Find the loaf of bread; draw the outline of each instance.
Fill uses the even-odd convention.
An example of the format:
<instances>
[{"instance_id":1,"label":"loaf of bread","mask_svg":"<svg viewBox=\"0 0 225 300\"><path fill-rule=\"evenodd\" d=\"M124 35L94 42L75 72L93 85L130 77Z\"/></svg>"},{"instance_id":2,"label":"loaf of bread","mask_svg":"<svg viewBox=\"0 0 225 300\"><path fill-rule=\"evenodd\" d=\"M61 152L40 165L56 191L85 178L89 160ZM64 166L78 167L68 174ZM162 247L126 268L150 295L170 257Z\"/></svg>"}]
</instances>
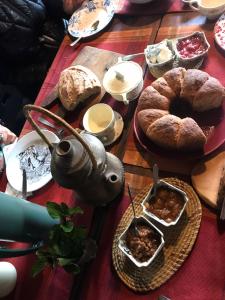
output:
<instances>
[{"instance_id":1,"label":"loaf of bread","mask_svg":"<svg viewBox=\"0 0 225 300\"><path fill-rule=\"evenodd\" d=\"M181 118L170 113L171 106L177 105L184 106L187 102L193 111L202 112L217 108L221 106L225 95L224 88L219 81L205 72L194 69L185 70L184 68L175 68L165 73L166 74L156 80L141 93L137 108L137 116L138 122L143 131L149 139L159 146L170 149L175 150L193 151L203 149L206 142L206 137L202 130L196 122L192 118L188 117Z\"/></svg>"},{"instance_id":2,"label":"loaf of bread","mask_svg":"<svg viewBox=\"0 0 225 300\"><path fill-rule=\"evenodd\" d=\"M58 86L58 90L59 98L62 104L66 110L70 111L74 110L79 103L84 101L90 97L90 96L101 92L101 85L99 80L93 72L87 68L80 65L75 65L77 66L72 66L62 71L60 75Z\"/></svg>"}]
</instances>

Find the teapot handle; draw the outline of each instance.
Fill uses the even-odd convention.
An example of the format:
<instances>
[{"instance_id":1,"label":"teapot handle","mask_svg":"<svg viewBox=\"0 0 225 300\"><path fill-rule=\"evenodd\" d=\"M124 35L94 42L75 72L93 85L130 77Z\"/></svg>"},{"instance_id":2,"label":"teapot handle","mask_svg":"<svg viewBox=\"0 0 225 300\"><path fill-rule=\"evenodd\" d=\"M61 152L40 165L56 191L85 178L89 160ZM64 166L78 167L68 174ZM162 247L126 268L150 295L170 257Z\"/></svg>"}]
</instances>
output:
<instances>
[{"instance_id":1,"label":"teapot handle","mask_svg":"<svg viewBox=\"0 0 225 300\"><path fill-rule=\"evenodd\" d=\"M29 248L23 249L14 249L0 248L0 258L5 258L16 257L26 255L36 251L41 247L43 246L43 241L40 241L34 244Z\"/></svg>"},{"instance_id":2,"label":"teapot handle","mask_svg":"<svg viewBox=\"0 0 225 300\"><path fill-rule=\"evenodd\" d=\"M27 104L29 105L25 105L23 109L25 116L31 125L37 132L40 136L48 145L51 151L52 149L53 151L53 146L46 136L45 135L41 130L33 119L30 114L30 111L34 111L45 114L46 115L56 121L60 123L74 136L75 136L77 140L81 143L86 150L91 160L93 167L93 169L97 169L97 163L95 158L89 147L77 131L77 129L75 129L64 120L55 114L44 108L35 105Z\"/></svg>"}]
</instances>

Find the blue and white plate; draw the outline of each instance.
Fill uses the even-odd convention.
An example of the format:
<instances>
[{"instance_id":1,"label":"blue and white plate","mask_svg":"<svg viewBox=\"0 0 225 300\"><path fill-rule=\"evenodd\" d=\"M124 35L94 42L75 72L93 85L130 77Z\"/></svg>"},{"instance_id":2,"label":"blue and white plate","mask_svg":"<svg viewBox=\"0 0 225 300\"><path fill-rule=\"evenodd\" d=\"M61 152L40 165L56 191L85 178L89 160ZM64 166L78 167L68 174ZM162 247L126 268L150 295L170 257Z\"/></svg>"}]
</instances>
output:
<instances>
[{"instance_id":1,"label":"blue and white plate","mask_svg":"<svg viewBox=\"0 0 225 300\"><path fill-rule=\"evenodd\" d=\"M70 35L77 38L82 37L88 37L96 34L105 28L109 23L112 19L114 15L115 8L112 0L93 0L89 1L86 1L79 10L75 11L71 17L68 24L68 31Z\"/></svg>"}]
</instances>

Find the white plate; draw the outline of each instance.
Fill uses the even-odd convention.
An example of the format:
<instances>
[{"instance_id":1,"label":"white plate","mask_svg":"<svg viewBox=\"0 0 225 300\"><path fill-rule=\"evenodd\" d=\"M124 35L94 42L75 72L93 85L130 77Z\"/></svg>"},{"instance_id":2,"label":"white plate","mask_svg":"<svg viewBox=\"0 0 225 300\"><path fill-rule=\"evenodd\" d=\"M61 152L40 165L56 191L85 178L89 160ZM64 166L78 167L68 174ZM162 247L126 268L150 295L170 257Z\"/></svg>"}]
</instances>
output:
<instances>
[{"instance_id":1,"label":"white plate","mask_svg":"<svg viewBox=\"0 0 225 300\"><path fill-rule=\"evenodd\" d=\"M216 23L214 29L215 40L220 47L224 50L225 50L225 14L223 14Z\"/></svg>"},{"instance_id":2,"label":"white plate","mask_svg":"<svg viewBox=\"0 0 225 300\"><path fill-rule=\"evenodd\" d=\"M115 8L112 0L95 0L91 1L86 1L79 10L75 11L71 17L68 24L68 31L70 35L77 38L80 37L88 37L96 34L106 27L113 17ZM92 29L92 25L99 20L99 23Z\"/></svg>"},{"instance_id":3,"label":"white plate","mask_svg":"<svg viewBox=\"0 0 225 300\"><path fill-rule=\"evenodd\" d=\"M22 191L22 168L24 167L26 171L27 175L27 192L31 192L41 188L46 184L52 179L52 175L50 170L50 166L51 156L48 146L41 138L36 131L32 131L21 138L18 142L13 149L8 158L6 168L6 172L7 178L11 186L18 191ZM50 142L55 143L59 142L59 138L52 132L47 130L43 130L43 132ZM38 154L38 157L35 157L35 154ZM28 154L28 150L30 150L30 154ZM36 153L33 151L35 149Z\"/></svg>"}]
</instances>

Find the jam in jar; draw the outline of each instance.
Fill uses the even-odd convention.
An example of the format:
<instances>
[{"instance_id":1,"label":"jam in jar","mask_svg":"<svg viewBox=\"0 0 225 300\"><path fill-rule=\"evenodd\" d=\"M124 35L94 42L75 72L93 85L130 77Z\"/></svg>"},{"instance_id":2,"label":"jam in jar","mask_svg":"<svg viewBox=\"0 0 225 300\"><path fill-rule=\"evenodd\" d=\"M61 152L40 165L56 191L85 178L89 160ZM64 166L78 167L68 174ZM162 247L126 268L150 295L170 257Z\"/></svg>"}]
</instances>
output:
<instances>
[{"instance_id":1,"label":"jam in jar","mask_svg":"<svg viewBox=\"0 0 225 300\"><path fill-rule=\"evenodd\" d=\"M185 59L188 58L193 58L202 54L207 50L207 46L204 41L200 35L195 35L185 38L179 40L177 44L177 49L179 53L180 56Z\"/></svg>"},{"instance_id":2,"label":"jam in jar","mask_svg":"<svg viewBox=\"0 0 225 300\"><path fill-rule=\"evenodd\" d=\"M177 191L166 187L160 187L156 190L156 194L155 196L150 198L150 200L145 203L146 210L150 212L156 216L160 219L164 220L165 222L170 223L177 219L177 218L181 211L185 203L184 198L183 200L183 195Z\"/></svg>"},{"instance_id":3,"label":"jam in jar","mask_svg":"<svg viewBox=\"0 0 225 300\"><path fill-rule=\"evenodd\" d=\"M158 248L161 242L160 237L160 235L154 229L147 225L143 223L144 224L140 223L136 225L136 231L133 223L128 229L125 241L126 243L126 247L130 250L132 255L137 261L144 262L149 260L154 254Z\"/></svg>"}]
</instances>

